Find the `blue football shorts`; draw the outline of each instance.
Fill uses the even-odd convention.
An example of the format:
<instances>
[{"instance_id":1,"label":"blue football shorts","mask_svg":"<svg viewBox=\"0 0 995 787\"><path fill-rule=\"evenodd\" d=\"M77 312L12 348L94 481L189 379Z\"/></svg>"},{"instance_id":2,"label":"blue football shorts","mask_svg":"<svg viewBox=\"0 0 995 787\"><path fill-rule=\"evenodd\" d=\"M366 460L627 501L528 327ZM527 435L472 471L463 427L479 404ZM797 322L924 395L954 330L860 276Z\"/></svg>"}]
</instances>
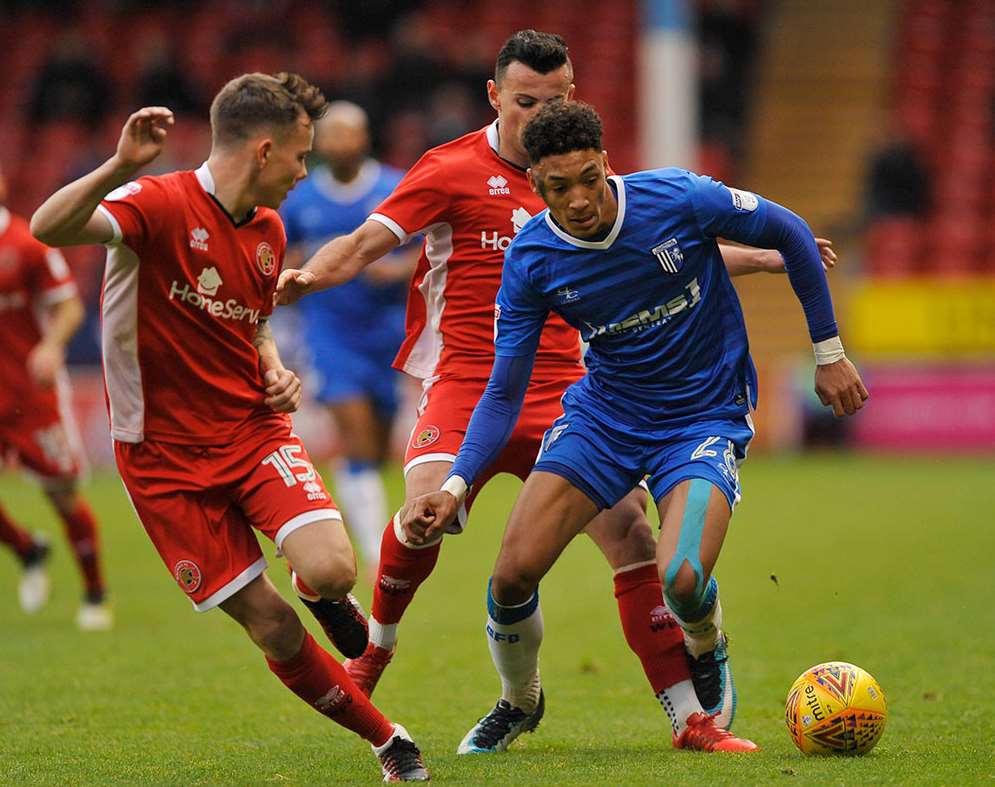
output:
<instances>
[{"instance_id":1,"label":"blue football shorts","mask_svg":"<svg viewBox=\"0 0 995 787\"><path fill-rule=\"evenodd\" d=\"M645 477L654 500L658 501L682 481L693 479L707 480L722 491L732 510L742 497L738 471L754 433L750 415L727 419L705 419L681 426L664 429L653 427L640 430L615 423L608 425L591 413L567 404L564 415L559 417L545 434L540 453L533 469L553 473L564 478L586 494L603 509L612 507Z\"/></svg>"},{"instance_id":2,"label":"blue football shorts","mask_svg":"<svg viewBox=\"0 0 995 787\"><path fill-rule=\"evenodd\" d=\"M391 419L399 407L399 375L391 366L397 347L375 350L350 347L346 340L324 344L325 349L314 351L311 366L315 381L314 398L320 403L329 405L357 398L370 398L381 417Z\"/></svg>"}]
</instances>

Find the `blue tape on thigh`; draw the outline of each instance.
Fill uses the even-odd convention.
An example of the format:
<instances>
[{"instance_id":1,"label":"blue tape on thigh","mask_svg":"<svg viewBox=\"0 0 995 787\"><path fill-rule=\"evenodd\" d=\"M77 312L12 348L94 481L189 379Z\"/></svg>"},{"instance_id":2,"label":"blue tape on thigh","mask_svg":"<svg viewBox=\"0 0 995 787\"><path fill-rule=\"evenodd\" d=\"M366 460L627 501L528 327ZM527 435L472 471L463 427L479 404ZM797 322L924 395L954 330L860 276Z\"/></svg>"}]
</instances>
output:
<instances>
[{"instance_id":1,"label":"blue tape on thigh","mask_svg":"<svg viewBox=\"0 0 995 787\"><path fill-rule=\"evenodd\" d=\"M704 573L700 558L701 541L707 510L713 484L706 480L697 478L691 480L687 501L680 527L679 541L675 553L666 570L664 578L666 586L672 585L675 580L682 565L686 561L694 572L696 577L695 594L695 607L702 596L704 581Z\"/></svg>"}]
</instances>

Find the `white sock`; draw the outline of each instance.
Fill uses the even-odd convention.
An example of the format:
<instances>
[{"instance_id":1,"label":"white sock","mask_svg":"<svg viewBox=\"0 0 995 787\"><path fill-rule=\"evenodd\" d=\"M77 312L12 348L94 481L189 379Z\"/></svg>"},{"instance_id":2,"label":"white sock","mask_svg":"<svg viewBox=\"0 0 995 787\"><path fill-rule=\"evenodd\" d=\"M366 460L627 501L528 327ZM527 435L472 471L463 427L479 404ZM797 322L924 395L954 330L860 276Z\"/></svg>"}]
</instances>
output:
<instances>
[{"instance_id":1,"label":"white sock","mask_svg":"<svg viewBox=\"0 0 995 787\"><path fill-rule=\"evenodd\" d=\"M397 642L397 630L398 624L382 624L374 618L372 614L368 617L369 635L369 641L376 646L386 650L391 650Z\"/></svg>"},{"instance_id":2,"label":"white sock","mask_svg":"<svg viewBox=\"0 0 995 787\"><path fill-rule=\"evenodd\" d=\"M538 654L543 635L543 624L541 611L538 605L538 593L522 605L507 607L500 606L489 595L487 630L489 647L493 662L502 680L502 698L526 713L532 713L538 705L540 689Z\"/></svg>"},{"instance_id":3,"label":"white sock","mask_svg":"<svg viewBox=\"0 0 995 787\"><path fill-rule=\"evenodd\" d=\"M379 561L379 553L382 530L387 518L386 494L379 469L375 467L358 467L343 463L336 471L336 494L344 515L345 522L355 538L364 563L375 567Z\"/></svg>"},{"instance_id":4,"label":"white sock","mask_svg":"<svg viewBox=\"0 0 995 787\"><path fill-rule=\"evenodd\" d=\"M715 604L707 614L698 621L685 621L678 619L684 633L685 645L689 653L695 658L715 648L721 631L722 615L721 603L717 598Z\"/></svg>"},{"instance_id":5,"label":"white sock","mask_svg":"<svg viewBox=\"0 0 995 787\"><path fill-rule=\"evenodd\" d=\"M679 735L687 725L687 718L694 713L703 713L704 711L697 697L691 680L685 680L662 690L657 696L670 719L674 733Z\"/></svg>"}]
</instances>

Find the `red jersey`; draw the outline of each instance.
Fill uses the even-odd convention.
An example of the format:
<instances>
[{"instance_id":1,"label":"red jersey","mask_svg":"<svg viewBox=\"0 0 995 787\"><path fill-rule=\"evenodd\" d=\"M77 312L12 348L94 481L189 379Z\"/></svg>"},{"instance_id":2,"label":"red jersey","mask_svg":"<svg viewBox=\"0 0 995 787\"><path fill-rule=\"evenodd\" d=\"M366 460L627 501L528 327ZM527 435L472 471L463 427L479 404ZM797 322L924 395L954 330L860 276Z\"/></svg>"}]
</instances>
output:
<instances>
[{"instance_id":1,"label":"red jersey","mask_svg":"<svg viewBox=\"0 0 995 787\"><path fill-rule=\"evenodd\" d=\"M420 379L448 373L487 379L494 359L494 307L501 280L504 252L516 232L533 216L547 207L528 185L525 171L499 157L497 120L489 126L426 152L370 217L384 224L404 243L412 235L425 234L425 243L409 290L405 337L393 366ZM568 375L575 380L580 363L579 334L555 314L547 319L536 357L533 378L543 380Z\"/></svg>"},{"instance_id":2,"label":"red jersey","mask_svg":"<svg viewBox=\"0 0 995 787\"><path fill-rule=\"evenodd\" d=\"M0 416L11 414L18 408L35 411L55 411L58 405L56 387L42 388L32 381L27 370L27 360L31 350L41 341L45 307L74 296L76 288L66 261L60 252L46 247L31 236L28 223L0 206L0 345L3 349L0 355Z\"/></svg>"},{"instance_id":3,"label":"red jersey","mask_svg":"<svg viewBox=\"0 0 995 787\"><path fill-rule=\"evenodd\" d=\"M114 239L109 243L101 303L104 370L113 439L134 444L147 438L159 441L216 445L231 442L244 427L286 417L274 413L263 403L265 388L254 341L259 321L272 313L272 299L287 240L277 212L258 206L245 222L236 224L214 195L214 179L206 164L196 170L138 179L109 193L99 208L114 226Z\"/></svg>"}]
</instances>

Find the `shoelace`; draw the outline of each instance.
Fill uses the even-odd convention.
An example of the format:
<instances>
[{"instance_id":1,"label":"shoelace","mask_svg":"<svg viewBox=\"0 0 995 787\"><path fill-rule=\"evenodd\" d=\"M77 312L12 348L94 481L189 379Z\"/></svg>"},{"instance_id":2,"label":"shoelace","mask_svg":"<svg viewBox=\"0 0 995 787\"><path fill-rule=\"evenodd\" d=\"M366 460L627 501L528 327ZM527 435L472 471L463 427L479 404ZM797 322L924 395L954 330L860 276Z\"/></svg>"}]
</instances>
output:
<instances>
[{"instance_id":1,"label":"shoelace","mask_svg":"<svg viewBox=\"0 0 995 787\"><path fill-rule=\"evenodd\" d=\"M715 651L711 651L696 659L691 660L691 669L695 682L696 691L702 688L707 688L707 693L699 698L706 707L712 707L721 700L720 671L720 666L727 661L728 657L715 658Z\"/></svg>"},{"instance_id":2,"label":"shoelace","mask_svg":"<svg viewBox=\"0 0 995 787\"><path fill-rule=\"evenodd\" d=\"M483 748L489 748L497 744L501 739L507 735L512 725L521 721L526 715L523 711L510 705L507 701L502 699L489 714L478 722L480 730L474 738L474 744Z\"/></svg>"},{"instance_id":3,"label":"shoelace","mask_svg":"<svg viewBox=\"0 0 995 787\"><path fill-rule=\"evenodd\" d=\"M718 716L718 712L703 717L688 725L688 738L692 740L696 745L701 746L707 744L714 744L726 739L735 738L733 734L715 725L713 720Z\"/></svg>"},{"instance_id":4,"label":"shoelace","mask_svg":"<svg viewBox=\"0 0 995 787\"><path fill-rule=\"evenodd\" d=\"M416 745L411 741L396 736L394 741L381 760L384 768L392 775L399 776L424 768L420 753Z\"/></svg>"}]
</instances>

